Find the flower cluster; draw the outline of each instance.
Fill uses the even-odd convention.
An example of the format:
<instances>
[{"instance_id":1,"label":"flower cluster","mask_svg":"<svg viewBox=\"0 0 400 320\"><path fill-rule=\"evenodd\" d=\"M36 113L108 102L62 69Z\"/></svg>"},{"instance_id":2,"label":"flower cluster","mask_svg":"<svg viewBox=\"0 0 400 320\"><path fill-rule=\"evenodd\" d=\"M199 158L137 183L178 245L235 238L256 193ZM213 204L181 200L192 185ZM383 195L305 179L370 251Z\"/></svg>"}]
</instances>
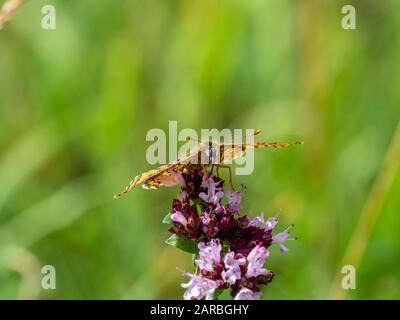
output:
<instances>
[{"instance_id":1,"label":"flower cluster","mask_svg":"<svg viewBox=\"0 0 400 320\"><path fill-rule=\"evenodd\" d=\"M195 254L194 262L198 271L194 274L186 272L185 275L189 277L189 282L181 286L186 289L183 299L215 299L224 289L230 289L232 297L239 300L250 299L260 299L261 295L260 291L261 287L271 282L274 276L273 272L264 268L265 261L269 255L268 247L277 243L283 253L288 251L284 243L289 237L289 228L275 235L271 234L278 221L276 217L265 219L262 214L253 218L242 214L241 199L244 191L224 191L224 181L211 173L201 169L183 173L174 172L172 178L181 188L178 198L173 200L172 209L170 216L172 226L169 230L176 237L189 243L190 250L185 250Z\"/></svg>"},{"instance_id":2,"label":"flower cluster","mask_svg":"<svg viewBox=\"0 0 400 320\"><path fill-rule=\"evenodd\" d=\"M271 281L274 275L272 271L263 268L265 261L269 254L268 250L261 245L256 245L246 257L229 250L222 256L222 246L219 240L212 240L207 244L200 242L199 247L199 258L195 260L196 266L201 270L199 275L189 273L185 273L190 279L188 283L181 285L188 290L184 294L184 299L213 299L217 289L226 289L230 287L232 296L237 300L259 299L261 295L259 291L261 285L265 285Z\"/></svg>"}]
</instances>

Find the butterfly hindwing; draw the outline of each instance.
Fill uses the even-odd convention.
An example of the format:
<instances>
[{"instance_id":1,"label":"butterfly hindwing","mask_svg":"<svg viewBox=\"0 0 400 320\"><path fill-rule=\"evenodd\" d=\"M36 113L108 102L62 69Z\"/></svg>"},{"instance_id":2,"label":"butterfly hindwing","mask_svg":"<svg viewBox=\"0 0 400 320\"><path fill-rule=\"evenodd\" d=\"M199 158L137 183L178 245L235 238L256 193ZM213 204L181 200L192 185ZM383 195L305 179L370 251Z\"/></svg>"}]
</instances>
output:
<instances>
[{"instance_id":1,"label":"butterfly hindwing","mask_svg":"<svg viewBox=\"0 0 400 320\"><path fill-rule=\"evenodd\" d=\"M199 152L195 152L191 154L176 161L145 172L135 177L128 185L123 191L115 195L114 198L117 198L126 193L127 193L137 186L143 184L143 187L147 189L156 189L160 186L164 185L167 180L164 179L171 176L171 170L176 171L174 172L183 171L189 169L193 166L192 163L198 156Z\"/></svg>"},{"instance_id":2,"label":"butterfly hindwing","mask_svg":"<svg viewBox=\"0 0 400 320\"><path fill-rule=\"evenodd\" d=\"M127 193L131 190L137 186L147 182L148 181L154 181L154 179L164 172L180 163L178 162L174 162L174 163L163 165L155 169L152 169L136 176L127 186L123 191L119 193L114 196L116 198L120 197L123 194ZM150 182L149 187L150 189L153 185L153 189L157 187L157 183L155 181L154 183Z\"/></svg>"},{"instance_id":3,"label":"butterfly hindwing","mask_svg":"<svg viewBox=\"0 0 400 320\"><path fill-rule=\"evenodd\" d=\"M166 181L167 182L169 178L173 178L172 175L171 171L177 172L185 170L186 166L186 165L179 162L178 162L170 166L168 166L167 170L162 171L158 174L154 176L149 178L144 182L143 187L146 189L156 189L161 186L163 185L167 185Z\"/></svg>"}]
</instances>

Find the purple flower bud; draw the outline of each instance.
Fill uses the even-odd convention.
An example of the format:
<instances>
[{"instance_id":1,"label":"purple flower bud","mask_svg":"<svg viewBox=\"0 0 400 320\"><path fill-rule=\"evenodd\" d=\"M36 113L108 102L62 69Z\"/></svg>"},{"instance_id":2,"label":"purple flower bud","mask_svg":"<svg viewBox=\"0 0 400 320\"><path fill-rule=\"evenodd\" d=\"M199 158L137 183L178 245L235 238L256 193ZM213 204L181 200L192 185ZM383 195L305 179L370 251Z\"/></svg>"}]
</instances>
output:
<instances>
[{"instance_id":1,"label":"purple flower bud","mask_svg":"<svg viewBox=\"0 0 400 320\"><path fill-rule=\"evenodd\" d=\"M218 287L222 289L226 287L225 283L223 283L225 282L221 280L217 280L216 283Z\"/></svg>"},{"instance_id":2,"label":"purple flower bud","mask_svg":"<svg viewBox=\"0 0 400 320\"><path fill-rule=\"evenodd\" d=\"M184 215L181 212L177 211L171 215L171 219L172 221L180 224L184 226L186 226L188 222Z\"/></svg>"},{"instance_id":3,"label":"purple flower bud","mask_svg":"<svg viewBox=\"0 0 400 320\"><path fill-rule=\"evenodd\" d=\"M209 276L210 279L212 280L216 280L218 277L219 276L215 273L211 273Z\"/></svg>"},{"instance_id":4,"label":"purple flower bud","mask_svg":"<svg viewBox=\"0 0 400 320\"><path fill-rule=\"evenodd\" d=\"M214 269L217 274L220 274L223 270L224 269L223 264L220 263L215 265Z\"/></svg>"},{"instance_id":5,"label":"purple flower bud","mask_svg":"<svg viewBox=\"0 0 400 320\"><path fill-rule=\"evenodd\" d=\"M219 228L215 226L213 226L209 231L209 235L212 236L218 235L217 234L219 230Z\"/></svg>"},{"instance_id":6,"label":"purple flower bud","mask_svg":"<svg viewBox=\"0 0 400 320\"><path fill-rule=\"evenodd\" d=\"M222 219L221 217L220 223L221 225L225 225L228 221L228 218L227 217L223 217Z\"/></svg>"},{"instance_id":7,"label":"purple flower bud","mask_svg":"<svg viewBox=\"0 0 400 320\"><path fill-rule=\"evenodd\" d=\"M226 212L226 211L225 207L220 205L217 202L216 207L213 211L213 213L218 214L225 212Z\"/></svg>"},{"instance_id":8,"label":"purple flower bud","mask_svg":"<svg viewBox=\"0 0 400 320\"><path fill-rule=\"evenodd\" d=\"M207 276L209 273L206 269L202 269L201 272L201 273L203 276Z\"/></svg>"},{"instance_id":9,"label":"purple flower bud","mask_svg":"<svg viewBox=\"0 0 400 320\"><path fill-rule=\"evenodd\" d=\"M195 221L194 217L190 216L188 219L188 223L191 225L192 225L196 222Z\"/></svg>"}]
</instances>

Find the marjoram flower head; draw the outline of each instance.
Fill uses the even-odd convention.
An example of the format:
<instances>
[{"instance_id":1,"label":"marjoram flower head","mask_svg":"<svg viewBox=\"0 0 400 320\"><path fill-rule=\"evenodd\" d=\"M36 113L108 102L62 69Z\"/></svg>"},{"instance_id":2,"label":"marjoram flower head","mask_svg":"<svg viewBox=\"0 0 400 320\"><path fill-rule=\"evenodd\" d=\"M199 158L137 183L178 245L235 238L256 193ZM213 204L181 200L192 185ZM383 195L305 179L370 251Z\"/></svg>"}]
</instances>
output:
<instances>
[{"instance_id":1,"label":"marjoram flower head","mask_svg":"<svg viewBox=\"0 0 400 320\"><path fill-rule=\"evenodd\" d=\"M284 244L286 240L294 239L289 236L289 228L277 234L272 234L278 222L277 216L265 219L262 212L260 216L251 217L241 213L242 208L241 201L244 191L224 191L224 180L201 168L186 172L174 172L174 178L182 189L177 198L173 200L171 212L163 221L171 225L169 231L173 234L166 243L193 254L196 273L184 272L189 281L181 286L186 289L183 299L216 299L224 290L228 290L233 299L238 300L261 299L261 289L273 280L275 274L264 266L270 253L268 249L271 245L277 244L282 252L287 252L288 248Z\"/></svg>"}]
</instances>

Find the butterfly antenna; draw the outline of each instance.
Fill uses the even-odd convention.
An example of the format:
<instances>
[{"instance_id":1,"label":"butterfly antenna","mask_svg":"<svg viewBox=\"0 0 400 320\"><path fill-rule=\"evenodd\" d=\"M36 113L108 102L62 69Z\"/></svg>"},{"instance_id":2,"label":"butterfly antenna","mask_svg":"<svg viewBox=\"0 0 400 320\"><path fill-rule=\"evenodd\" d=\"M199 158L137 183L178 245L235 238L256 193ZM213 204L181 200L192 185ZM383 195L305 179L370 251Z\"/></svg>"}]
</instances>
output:
<instances>
[{"instance_id":1,"label":"butterfly antenna","mask_svg":"<svg viewBox=\"0 0 400 320\"><path fill-rule=\"evenodd\" d=\"M259 134L262 133L262 130L256 129L258 130L253 130L255 131L248 134L244 134L242 137L242 138L246 138L250 136L254 136Z\"/></svg>"}]
</instances>

